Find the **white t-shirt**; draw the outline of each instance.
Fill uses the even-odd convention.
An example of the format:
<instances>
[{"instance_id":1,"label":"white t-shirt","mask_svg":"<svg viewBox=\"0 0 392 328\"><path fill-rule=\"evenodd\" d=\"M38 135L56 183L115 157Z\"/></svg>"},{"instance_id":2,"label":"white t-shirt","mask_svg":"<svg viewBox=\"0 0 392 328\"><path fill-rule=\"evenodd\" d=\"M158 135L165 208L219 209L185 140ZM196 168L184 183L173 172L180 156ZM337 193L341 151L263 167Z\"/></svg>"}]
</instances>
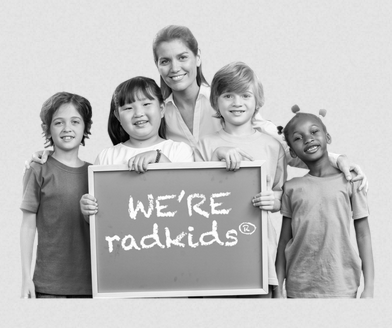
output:
<instances>
[{"instance_id":1,"label":"white t-shirt","mask_svg":"<svg viewBox=\"0 0 392 328\"><path fill-rule=\"evenodd\" d=\"M176 142L172 140L165 140L150 147L140 148L135 148L127 146L121 143L107 148L103 149L97 157L94 164L97 165L120 165L127 164L130 158L144 152L160 149L162 153L172 162L194 162L193 152L190 146L182 142Z\"/></svg>"}]
</instances>

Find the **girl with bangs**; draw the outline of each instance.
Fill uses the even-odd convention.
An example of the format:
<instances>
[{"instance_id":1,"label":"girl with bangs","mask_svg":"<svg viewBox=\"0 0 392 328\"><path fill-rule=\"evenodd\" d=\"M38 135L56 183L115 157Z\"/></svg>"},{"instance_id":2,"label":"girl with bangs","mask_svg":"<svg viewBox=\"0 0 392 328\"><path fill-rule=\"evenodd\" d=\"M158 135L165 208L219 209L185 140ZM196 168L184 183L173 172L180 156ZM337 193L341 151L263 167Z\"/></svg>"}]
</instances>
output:
<instances>
[{"instance_id":1,"label":"girl with bangs","mask_svg":"<svg viewBox=\"0 0 392 328\"><path fill-rule=\"evenodd\" d=\"M193 153L191 148L185 143L165 139L164 104L160 89L153 79L139 76L126 81L122 83L116 88L112 97L108 123L108 132L114 146L103 149L95 161L95 165L113 165L128 164L130 170L134 170L140 173L147 171L147 165L151 163L176 162L193 162Z\"/></svg>"}]
</instances>

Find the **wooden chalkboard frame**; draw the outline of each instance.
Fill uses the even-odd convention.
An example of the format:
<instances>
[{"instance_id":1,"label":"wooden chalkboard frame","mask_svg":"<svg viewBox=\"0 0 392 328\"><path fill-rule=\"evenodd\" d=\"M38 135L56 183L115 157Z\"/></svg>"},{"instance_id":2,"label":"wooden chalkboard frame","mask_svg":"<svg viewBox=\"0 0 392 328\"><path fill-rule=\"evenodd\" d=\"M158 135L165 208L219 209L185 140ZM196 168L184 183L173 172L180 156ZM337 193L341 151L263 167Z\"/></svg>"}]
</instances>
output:
<instances>
[{"instance_id":1,"label":"wooden chalkboard frame","mask_svg":"<svg viewBox=\"0 0 392 328\"><path fill-rule=\"evenodd\" d=\"M95 298L142 298L204 296L247 295L264 294L268 294L267 227L267 212L263 211L258 211L260 214L260 231L256 234L260 240L262 246L260 251L261 261L261 267L262 278L251 288L226 288L222 289L200 288L202 289L156 290L134 291L130 290L118 291L101 291L98 280L100 274L97 265L98 261L97 244L97 237L96 230L99 225L99 212L95 215L90 216L91 259L93 296ZM193 163L172 163L150 164L148 168L149 171L158 170L187 170L220 169L225 170L225 162L195 162ZM128 171L127 165L113 165L105 166L91 165L88 170L89 180L89 193L94 196L96 195L96 180L101 172L113 172ZM260 182L258 190L254 190L254 194L266 189L265 161L241 162L241 169L237 172L251 168L256 169L259 175L256 179ZM226 172L230 175L233 172Z\"/></svg>"}]
</instances>

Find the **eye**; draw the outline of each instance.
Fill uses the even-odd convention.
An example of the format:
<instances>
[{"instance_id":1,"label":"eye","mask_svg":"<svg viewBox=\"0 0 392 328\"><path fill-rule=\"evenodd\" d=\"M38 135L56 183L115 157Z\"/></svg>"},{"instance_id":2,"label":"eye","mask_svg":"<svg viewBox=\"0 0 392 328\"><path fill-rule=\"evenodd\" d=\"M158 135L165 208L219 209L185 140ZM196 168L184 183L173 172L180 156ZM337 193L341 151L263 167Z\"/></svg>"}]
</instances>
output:
<instances>
[{"instance_id":1,"label":"eye","mask_svg":"<svg viewBox=\"0 0 392 328\"><path fill-rule=\"evenodd\" d=\"M53 125L58 126L62 125L62 121L55 121L53 124Z\"/></svg>"},{"instance_id":2,"label":"eye","mask_svg":"<svg viewBox=\"0 0 392 328\"><path fill-rule=\"evenodd\" d=\"M73 119L72 124L80 124L80 121L78 120L74 120Z\"/></svg>"},{"instance_id":3,"label":"eye","mask_svg":"<svg viewBox=\"0 0 392 328\"><path fill-rule=\"evenodd\" d=\"M151 102L147 102L142 105L144 106L150 106L151 104Z\"/></svg>"},{"instance_id":4,"label":"eye","mask_svg":"<svg viewBox=\"0 0 392 328\"><path fill-rule=\"evenodd\" d=\"M251 95L249 94L244 94L243 97L245 99L251 98Z\"/></svg>"},{"instance_id":5,"label":"eye","mask_svg":"<svg viewBox=\"0 0 392 328\"><path fill-rule=\"evenodd\" d=\"M178 58L182 61L184 61L189 57L186 55L182 55Z\"/></svg>"},{"instance_id":6,"label":"eye","mask_svg":"<svg viewBox=\"0 0 392 328\"><path fill-rule=\"evenodd\" d=\"M317 129L315 129L311 131L311 134L315 134L320 131Z\"/></svg>"},{"instance_id":7,"label":"eye","mask_svg":"<svg viewBox=\"0 0 392 328\"><path fill-rule=\"evenodd\" d=\"M230 94L225 94L223 95L222 96L222 97L228 99L232 98L232 95Z\"/></svg>"},{"instance_id":8,"label":"eye","mask_svg":"<svg viewBox=\"0 0 392 328\"><path fill-rule=\"evenodd\" d=\"M168 64L168 60L166 59L162 59L159 61L160 65L164 65L163 66Z\"/></svg>"}]
</instances>

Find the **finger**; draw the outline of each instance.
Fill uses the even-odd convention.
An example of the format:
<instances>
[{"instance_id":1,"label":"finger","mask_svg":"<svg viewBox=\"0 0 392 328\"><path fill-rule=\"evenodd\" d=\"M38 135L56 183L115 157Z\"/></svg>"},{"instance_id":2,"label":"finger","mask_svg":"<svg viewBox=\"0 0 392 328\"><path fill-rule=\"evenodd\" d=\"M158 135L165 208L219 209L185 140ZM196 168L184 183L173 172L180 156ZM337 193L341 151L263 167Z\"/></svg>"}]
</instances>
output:
<instances>
[{"instance_id":1,"label":"finger","mask_svg":"<svg viewBox=\"0 0 392 328\"><path fill-rule=\"evenodd\" d=\"M31 169L30 168L30 162L29 161L25 161L25 170Z\"/></svg>"}]
</instances>

